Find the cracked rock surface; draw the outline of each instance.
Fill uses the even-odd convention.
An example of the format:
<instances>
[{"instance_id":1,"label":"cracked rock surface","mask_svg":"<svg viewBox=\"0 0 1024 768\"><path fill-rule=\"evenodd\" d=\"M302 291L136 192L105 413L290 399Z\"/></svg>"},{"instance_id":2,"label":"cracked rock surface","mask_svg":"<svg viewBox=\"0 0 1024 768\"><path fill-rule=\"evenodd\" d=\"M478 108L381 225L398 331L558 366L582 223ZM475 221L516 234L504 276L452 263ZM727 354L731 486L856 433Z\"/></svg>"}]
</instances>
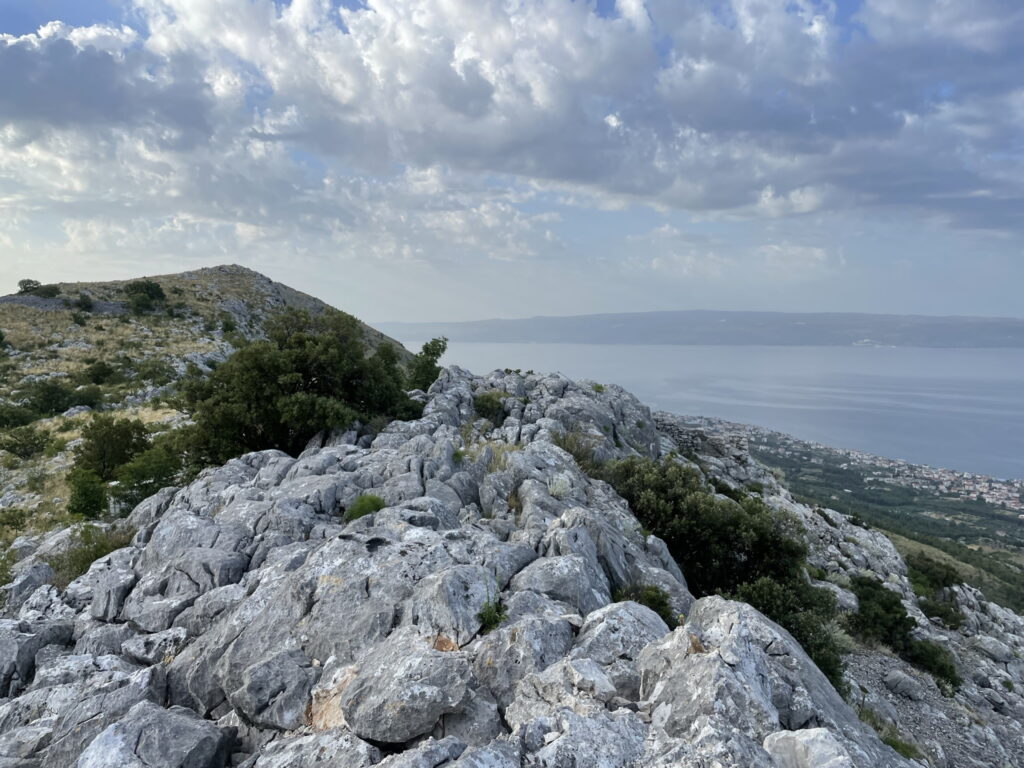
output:
<instances>
[{"instance_id":1,"label":"cracked rock surface","mask_svg":"<svg viewBox=\"0 0 1024 768\"><path fill-rule=\"evenodd\" d=\"M876 567L912 603L903 563L883 536L851 526L836 513L833 527L798 503L740 451L705 445L615 386L598 388L561 377L499 373L481 377L450 367L431 388L422 419L392 423L369 444L357 445L354 433L320 436L297 458L273 450L249 454L207 471L186 488L164 490L139 505L127 520L137 531L132 545L102 558L63 591L29 551L18 562L0 640L0 768L97 768L107 766L284 768L288 766L459 768L692 766L874 768L912 765L879 740L785 631L747 605L712 596L695 601L685 584L686 563L674 563L661 540L647 534L609 485L589 478L553 440L567 430L586 433L600 458L662 455L695 440L710 472L735 483L763 481L767 500L804 520L815 564L831 574ZM996 766L1020 764L1021 699L1002 679L1024 691L1021 619L962 587L955 598L972 614L964 633L944 633L916 611L923 635L943 635L961 662L977 671L954 699L945 700L902 663L872 652L850 675L858 691L899 722L937 731L936 714L961 706L980 722L963 751ZM618 589L659 586L685 621L673 631L646 606L612 600ZM506 415L500 425L475 418L472 396L487 389L502 392ZM947 765L973 765L939 737L913 734L928 754L943 754ZM364 493L382 497L385 508L346 524L343 510ZM480 612L489 605L500 620L486 628Z\"/></svg>"}]
</instances>

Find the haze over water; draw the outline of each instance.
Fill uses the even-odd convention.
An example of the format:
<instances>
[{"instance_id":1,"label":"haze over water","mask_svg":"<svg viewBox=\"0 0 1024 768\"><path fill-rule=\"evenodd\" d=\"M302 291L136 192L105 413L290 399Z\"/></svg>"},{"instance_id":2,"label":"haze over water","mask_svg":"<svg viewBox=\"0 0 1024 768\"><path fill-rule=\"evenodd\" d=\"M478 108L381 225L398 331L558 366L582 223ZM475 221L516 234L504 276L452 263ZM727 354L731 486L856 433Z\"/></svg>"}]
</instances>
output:
<instances>
[{"instance_id":1,"label":"haze over water","mask_svg":"<svg viewBox=\"0 0 1024 768\"><path fill-rule=\"evenodd\" d=\"M452 343L443 362L462 366L478 374L505 367L542 372L559 371L572 378L588 378L625 387L651 407L683 414L709 416L761 426L838 448L856 449L912 462L1003 477L1024 477L1024 350L837 347L628 346L610 345ZM410 348L418 348L422 341L401 339Z\"/></svg>"}]
</instances>

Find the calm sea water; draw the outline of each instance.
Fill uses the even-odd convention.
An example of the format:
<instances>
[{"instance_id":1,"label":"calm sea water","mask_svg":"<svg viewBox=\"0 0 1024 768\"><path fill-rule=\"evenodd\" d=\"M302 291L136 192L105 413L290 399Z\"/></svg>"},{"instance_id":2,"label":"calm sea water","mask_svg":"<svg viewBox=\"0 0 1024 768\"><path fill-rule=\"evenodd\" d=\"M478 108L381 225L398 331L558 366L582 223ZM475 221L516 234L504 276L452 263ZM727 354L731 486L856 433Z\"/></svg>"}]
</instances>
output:
<instances>
[{"instance_id":1,"label":"calm sea water","mask_svg":"<svg viewBox=\"0 0 1024 768\"><path fill-rule=\"evenodd\" d=\"M478 374L504 367L561 372L570 377L620 384L653 408L686 414L710 416L762 426L835 447L856 449L913 462L1004 477L1024 477L1024 350L797 347L635 346L451 343L443 363L458 364ZM408 348L418 349L423 340L402 340Z\"/></svg>"}]
</instances>

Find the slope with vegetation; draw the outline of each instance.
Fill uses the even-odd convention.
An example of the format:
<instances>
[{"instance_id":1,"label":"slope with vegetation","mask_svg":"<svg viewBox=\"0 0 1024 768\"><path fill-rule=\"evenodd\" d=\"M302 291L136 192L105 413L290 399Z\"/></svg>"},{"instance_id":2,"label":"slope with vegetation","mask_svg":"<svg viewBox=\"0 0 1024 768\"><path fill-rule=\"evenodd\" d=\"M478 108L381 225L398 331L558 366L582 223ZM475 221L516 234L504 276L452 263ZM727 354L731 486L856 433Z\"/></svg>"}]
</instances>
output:
<instances>
[{"instance_id":1,"label":"slope with vegetation","mask_svg":"<svg viewBox=\"0 0 1024 768\"><path fill-rule=\"evenodd\" d=\"M9 543L20 535L106 515L110 507L127 510L164 486L186 481L203 467L249 450L273 447L296 453L324 425L344 426L358 421L371 429L391 417L414 417L421 405L405 396L405 389L430 386L445 341L433 340L415 357L383 335L329 306L241 267L220 267L124 282L45 285L23 279L20 293L0 300L0 543Z\"/></svg>"}]
</instances>

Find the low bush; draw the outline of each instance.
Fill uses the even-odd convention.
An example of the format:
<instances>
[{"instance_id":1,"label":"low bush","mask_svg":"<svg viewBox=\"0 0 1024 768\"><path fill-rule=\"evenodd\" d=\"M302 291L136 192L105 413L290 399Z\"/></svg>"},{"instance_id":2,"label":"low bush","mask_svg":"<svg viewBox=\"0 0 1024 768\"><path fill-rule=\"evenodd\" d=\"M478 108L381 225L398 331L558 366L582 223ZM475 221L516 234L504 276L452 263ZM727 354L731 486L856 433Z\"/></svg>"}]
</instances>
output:
<instances>
[{"instance_id":1,"label":"low bush","mask_svg":"<svg viewBox=\"0 0 1024 768\"><path fill-rule=\"evenodd\" d=\"M65 588L69 583L86 572L94 561L116 550L129 545L134 535L130 529L120 527L107 529L94 525L85 525L76 532L72 545L66 552L49 558L48 562L55 574L54 585L61 589Z\"/></svg>"},{"instance_id":2,"label":"low bush","mask_svg":"<svg viewBox=\"0 0 1024 768\"><path fill-rule=\"evenodd\" d=\"M35 457L43 452L49 440L49 432L28 425L9 429L0 433L0 450L6 451L22 459L27 459Z\"/></svg>"},{"instance_id":3,"label":"low bush","mask_svg":"<svg viewBox=\"0 0 1024 768\"><path fill-rule=\"evenodd\" d=\"M493 599L486 602L478 613L477 617L481 624L480 634L486 634L497 628L508 616L501 607L497 599Z\"/></svg>"},{"instance_id":4,"label":"low bush","mask_svg":"<svg viewBox=\"0 0 1024 768\"><path fill-rule=\"evenodd\" d=\"M4 403L0 403L0 429L8 429L14 427L25 426L38 418L37 414L27 407Z\"/></svg>"},{"instance_id":5,"label":"low bush","mask_svg":"<svg viewBox=\"0 0 1024 768\"><path fill-rule=\"evenodd\" d=\"M25 402L24 407L44 418L58 415L75 406L87 406L93 409L103 401L102 389L94 385L75 387L56 379L44 379L29 384L21 388L18 394Z\"/></svg>"},{"instance_id":6,"label":"low bush","mask_svg":"<svg viewBox=\"0 0 1024 768\"><path fill-rule=\"evenodd\" d=\"M380 497L372 494L363 494L350 504L345 513L344 518L346 522L358 519L372 513L384 508L385 504L384 500Z\"/></svg>"},{"instance_id":7,"label":"low bush","mask_svg":"<svg viewBox=\"0 0 1024 768\"><path fill-rule=\"evenodd\" d=\"M847 623L852 632L863 640L871 640L885 644L907 661L932 675L939 683L957 688L961 681L952 656L945 648L933 642L917 640L910 635L916 624L906 613L899 595L885 587L877 580L867 577L857 577L851 580L851 586L858 599L858 611L847 618Z\"/></svg>"},{"instance_id":8,"label":"low bush","mask_svg":"<svg viewBox=\"0 0 1024 768\"><path fill-rule=\"evenodd\" d=\"M79 374L79 378L84 382L95 385L101 385L110 383L119 378L119 370L106 361L100 360L90 364Z\"/></svg>"},{"instance_id":9,"label":"low bush","mask_svg":"<svg viewBox=\"0 0 1024 768\"><path fill-rule=\"evenodd\" d=\"M670 629L674 629L678 624L678 618L671 608L668 594L663 590L655 586L632 585L616 591L612 597L615 602L631 601L636 602L649 608L660 616Z\"/></svg>"},{"instance_id":10,"label":"low bush","mask_svg":"<svg viewBox=\"0 0 1024 768\"><path fill-rule=\"evenodd\" d=\"M83 291L79 293L78 299L74 303L76 308L84 312L91 312L94 308L94 299L89 295Z\"/></svg>"},{"instance_id":11,"label":"low bush","mask_svg":"<svg viewBox=\"0 0 1024 768\"><path fill-rule=\"evenodd\" d=\"M123 290L126 295L131 296L145 296L154 302L161 302L166 299L166 295L161 286L158 282L147 279L142 279L131 282L124 286Z\"/></svg>"},{"instance_id":12,"label":"low bush","mask_svg":"<svg viewBox=\"0 0 1024 768\"><path fill-rule=\"evenodd\" d=\"M96 473L85 469L75 469L70 474L68 478L70 493L67 509L69 514L90 519L94 519L102 516L107 512L108 504L107 485Z\"/></svg>"},{"instance_id":13,"label":"low bush","mask_svg":"<svg viewBox=\"0 0 1024 768\"><path fill-rule=\"evenodd\" d=\"M643 527L664 540L671 553L687 575L688 586L695 595L726 594L747 601L792 633L837 689L843 687L839 646L829 629L837 613L833 596L826 590L812 587L804 581L806 553L797 521L768 507L759 498L743 496L738 500L717 498L697 470L668 458L659 461L636 457L595 466L591 461L589 473L610 483L626 500Z\"/></svg>"},{"instance_id":14,"label":"low bush","mask_svg":"<svg viewBox=\"0 0 1024 768\"><path fill-rule=\"evenodd\" d=\"M958 688L962 681L952 656L948 650L935 642L909 639L901 654L904 659L920 669L930 673L939 683L945 682L953 689Z\"/></svg>"},{"instance_id":15,"label":"low bush","mask_svg":"<svg viewBox=\"0 0 1024 768\"><path fill-rule=\"evenodd\" d=\"M488 420L496 427L501 426L504 421L505 415L505 409L502 399L504 393L496 390L488 390L473 397L474 409L478 418L482 418Z\"/></svg>"}]
</instances>

